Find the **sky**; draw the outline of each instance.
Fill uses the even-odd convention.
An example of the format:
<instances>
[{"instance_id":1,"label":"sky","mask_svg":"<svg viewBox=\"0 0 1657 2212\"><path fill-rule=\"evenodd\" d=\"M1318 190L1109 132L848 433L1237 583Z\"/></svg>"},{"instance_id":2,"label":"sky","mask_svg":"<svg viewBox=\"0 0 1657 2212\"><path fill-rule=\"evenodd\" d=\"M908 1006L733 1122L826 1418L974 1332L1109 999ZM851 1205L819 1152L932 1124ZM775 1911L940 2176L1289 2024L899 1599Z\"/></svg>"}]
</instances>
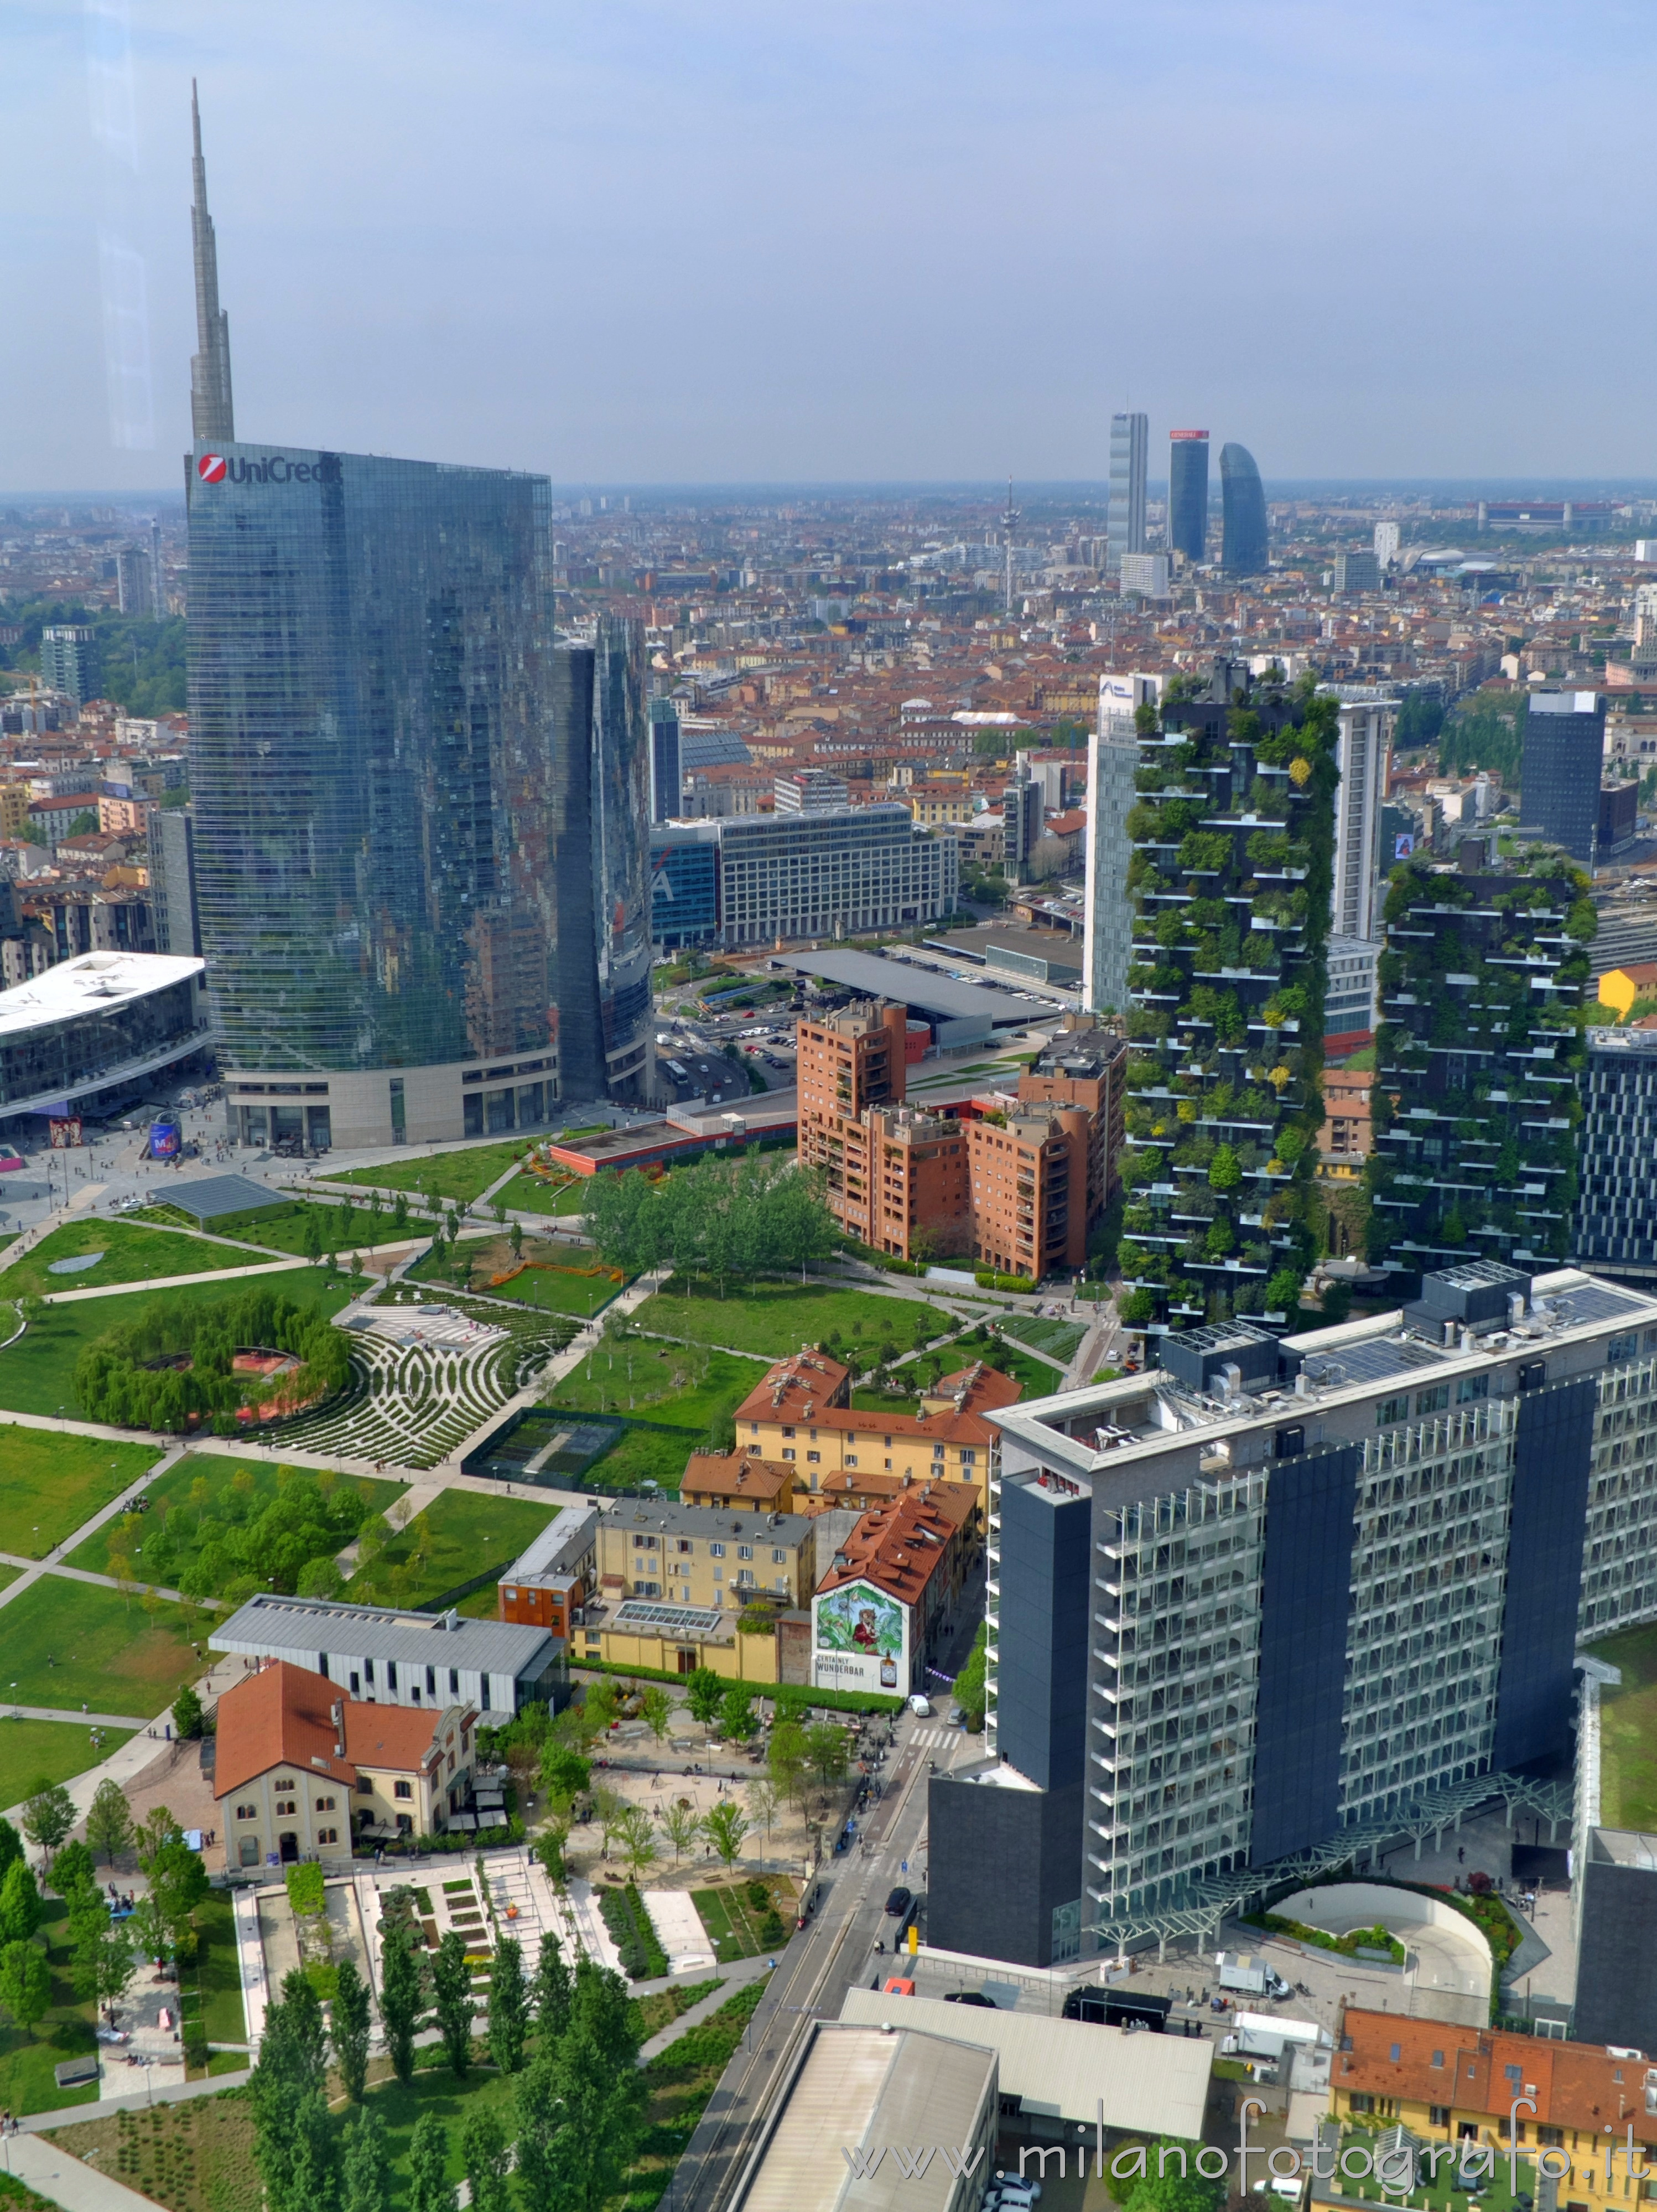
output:
<instances>
[{"instance_id":1,"label":"sky","mask_svg":"<svg viewBox=\"0 0 1657 2212\"><path fill-rule=\"evenodd\" d=\"M1657 477L1657 422L1648 399L1657 297L1646 277L1637 194L1657 54L1657 9L1615 0L7 0L7 126L0 143L0 490L176 487L190 431L190 79L197 78L242 438L544 471L562 484L1101 479L1114 408L1145 410L1157 469L1171 426L1246 443L1267 478Z\"/></svg>"}]
</instances>

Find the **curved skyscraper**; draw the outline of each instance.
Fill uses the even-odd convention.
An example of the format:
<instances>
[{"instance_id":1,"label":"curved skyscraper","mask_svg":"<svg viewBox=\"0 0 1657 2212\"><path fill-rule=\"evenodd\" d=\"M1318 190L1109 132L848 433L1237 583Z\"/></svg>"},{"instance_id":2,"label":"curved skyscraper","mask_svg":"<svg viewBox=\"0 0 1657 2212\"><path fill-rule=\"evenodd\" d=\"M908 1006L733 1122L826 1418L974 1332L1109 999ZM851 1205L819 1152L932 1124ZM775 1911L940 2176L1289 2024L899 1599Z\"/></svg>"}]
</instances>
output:
<instances>
[{"instance_id":1,"label":"curved skyscraper","mask_svg":"<svg viewBox=\"0 0 1657 2212\"><path fill-rule=\"evenodd\" d=\"M1205 558L1209 471L1209 433L1205 430L1174 430L1170 433L1168 543L1170 552L1183 554L1193 564L1200 564Z\"/></svg>"},{"instance_id":2,"label":"curved skyscraper","mask_svg":"<svg viewBox=\"0 0 1657 2212\"><path fill-rule=\"evenodd\" d=\"M1267 517L1261 480L1253 455L1239 443L1229 442L1222 448L1220 461L1223 495L1222 568L1233 574L1259 573L1269 568Z\"/></svg>"}]
</instances>

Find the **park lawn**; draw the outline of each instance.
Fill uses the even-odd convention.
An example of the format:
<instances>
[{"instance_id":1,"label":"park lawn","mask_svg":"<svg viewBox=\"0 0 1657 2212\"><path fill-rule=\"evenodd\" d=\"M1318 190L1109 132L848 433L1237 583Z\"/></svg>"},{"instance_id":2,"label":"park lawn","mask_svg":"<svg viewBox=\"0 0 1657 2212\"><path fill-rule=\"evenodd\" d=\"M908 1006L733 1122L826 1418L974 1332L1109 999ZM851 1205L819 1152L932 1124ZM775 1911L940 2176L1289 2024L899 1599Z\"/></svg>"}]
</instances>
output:
<instances>
[{"instance_id":1,"label":"park lawn","mask_svg":"<svg viewBox=\"0 0 1657 2212\"><path fill-rule=\"evenodd\" d=\"M39 1559L153 1467L161 1455L154 1446L82 1437L8 1424L0 1427L0 1551Z\"/></svg>"},{"instance_id":2,"label":"park lawn","mask_svg":"<svg viewBox=\"0 0 1657 2212\"><path fill-rule=\"evenodd\" d=\"M795 1914L796 1899L786 1877L762 1876L785 1922L785 1935L776 1944L762 1942L758 1929L764 1909L753 1907L747 1895L747 1876L742 1881L692 1891L692 1900L720 1963L780 1950L787 1939Z\"/></svg>"},{"instance_id":3,"label":"park lawn","mask_svg":"<svg viewBox=\"0 0 1657 2212\"><path fill-rule=\"evenodd\" d=\"M977 1355L985 1363L1019 1382L1027 1398L1052 1396L1062 1388L1062 1373L1049 1363L1010 1344L1001 1342ZM974 1354L966 1354L961 1364L968 1364Z\"/></svg>"},{"instance_id":4,"label":"park lawn","mask_svg":"<svg viewBox=\"0 0 1657 2212\"><path fill-rule=\"evenodd\" d=\"M543 1264L527 1267L501 1281L517 1266L507 1236L495 1235L462 1238L456 1250L457 1267L439 1261L435 1249L428 1252L408 1271L407 1279L445 1285L465 1281L481 1294L580 1319L591 1318L611 1301L625 1285L618 1271L584 1261L580 1252L530 1236L522 1241L521 1257Z\"/></svg>"},{"instance_id":5,"label":"park lawn","mask_svg":"<svg viewBox=\"0 0 1657 2212\"><path fill-rule=\"evenodd\" d=\"M725 1296L701 1279L689 1290L683 1277L677 1277L640 1308L635 1320L642 1328L701 1343L722 1346L772 1360L792 1355L804 1343L819 1344L832 1337L871 1360L883 1342L901 1352L951 1332L957 1326L948 1315L922 1300L851 1289L774 1281L727 1284Z\"/></svg>"},{"instance_id":6,"label":"park lawn","mask_svg":"<svg viewBox=\"0 0 1657 2212\"><path fill-rule=\"evenodd\" d=\"M104 2173L173 2212L260 2212L264 2191L254 2158L252 2110L244 2094L233 2091L62 2125L51 2130L46 2138L60 2149L87 2162L89 2174Z\"/></svg>"},{"instance_id":7,"label":"park lawn","mask_svg":"<svg viewBox=\"0 0 1657 2212\"><path fill-rule=\"evenodd\" d=\"M422 1604L491 1569L504 1570L547 1528L558 1509L552 1504L450 1489L443 1491L416 1519L424 1520L429 1537L424 1564L415 1565L416 1540L410 1528L393 1538L370 1566L352 1577L344 1593L347 1602L370 1602L392 1595L399 1605ZM408 1583L391 1579L403 1569L408 1570Z\"/></svg>"},{"instance_id":8,"label":"park lawn","mask_svg":"<svg viewBox=\"0 0 1657 2212\"><path fill-rule=\"evenodd\" d=\"M39 1781L65 1782L105 1759L130 1738L131 1731L105 1728L94 1744L88 1727L80 1723L6 1717L0 1709L0 1806L19 1803L34 1790Z\"/></svg>"},{"instance_id":9,"label":"park lawn","mask_svg":"<svg viewBox=\"0 0 1657 2212\"><path fill-rule=\"evenodd\" d=\"M0 1409L51 1415L79 1415L82 1411L73 1392L73 1373L81 1352L118 1323L128 1320L140 1309L124 1301L142 1292L112 1291L111 1297L48 1306L39 1321L32 1322L21 1338L0 1350ZM324 1270L297 1269L273 1279L279 1295L295 1305L335 1313L366 1285L366 1279L329 1274ZM161 1293L169 1300L216 1301L238 1286L204 1283L178 1287Z\"/></svg>"},{"instance_id":10,"label":"park lawn","mask_svg":"<svg viewBox=\"0 0 1657 2212\"><path fill-rule=\"evenodd\" d=\"M1623 1679L1619 1686L1602 1686L1599 1692L1601 1800L1604 1825L1611 1828L1649 1830L1657 1826L1657 1625L1628 1630L1588 1647L1593 1656L1620 1668Z\"/></svg>"},{"instance_id":11,"label":"park lawn","mask_svg":"<svg viewBox=\"0 0 1657 2212\"><path fill-rule=\"evenodd\" d=\"M443 1199L470 1203L534 1146L531 1139L521 1137L433 1154L426 1158L328 1174L329 1183L364 1185L386 1190L424 1193Z\"/></svg>"},{"instance_id":12,"label":"park lawn","mask_svg":"<svg viewBox=\"0 0 1657 2212\"><path fill-rule=\"evenodd\" d=\"M498 1194L499 1201L510 1212L528 1212L554 1216L570 1217L584 1214L589 1203L594 1178L574 1175L564 1179L520 1171Z\"/></svg>"},{"instance_id":13,"label":"park lawn","mask_svg":"<svg viewBox=\"0 0 1657 2212\"><path fill-rule=\"evenodd\" d=\"M84 1703L94 1711L152 1716L171 1704L180 1687L203 1670L186 1631L186 1610L176 1602L154 1598L147 1605L117 1590L46 1575L0 1609L0 1696L18 1704L70 1711ZM205 1629L196 1631L204 1646Z\"/></svg>"},{"instance_id":14,"label":"park lawn","mask_svg":"<svg viewBox=\"0 0 1657 2212\"><path fill-rule=\"evenodd\" d=\"M764 1360L690 1345L659 1342L628 1334L614 1343L594 1347L572 1373L555 1384L548 1401L564 1410L631 1414L639 1419L701 1433L729 1414L762 1382L767 1368Z\"/></svg>"},{"instance_id":15,"label":"park lawn","mask_svg":"<svg viewBox=\"0 0 1657 2212\"><path fill-rule=\"evenodd\" d=\"M681 1437L635 1426L620 1431L617 1443L578 1477L561 1477L565 1487L599 1492L640 1489L649 1481L665 1492L678 1492L689 1455L699 1448L700 1439L689 1435Z\"/></svg>"},{"instance_id":16,"label":"park lawn","mask_svg":"<svg viewBox=\"0 0 1657 2212\"><path fill-rule=\"evenodd\" d=\"M246 2029L231 1893L215 1889L196 1910L193 1918L197 1935L196 1960L188 1969L181 1996L181 2014L185 2026L197 2025L209 2042L239 2042L246 2039Z\"/></svg>"},{"instance_id":17,"label":"park lawn","mask_svg":"<svg viewBox=\"0 0 1657 2212\"><path fill-rule=\"evenodd\" d=\"M51 1972L51 2005L44 2019L32 2033L7 2023L0 2028L0 2107L21 2115L97 2101L95 2084L64 2091L57 2086L53 2069L65 2058L93 2049L94 2002L77 2001L69 1978L70 1952L65 1942L67 1908L60 1899L48 1899L40 1930Z\"/></svg>"},{"instance_id":18,"label":"park lawn","mask_svg":"<svg viewBox=\"0 0 1657 2212\"><path fill-rule=\"evenodd\" d=\"M1067 1365L1087 1334L1085 1325L1047 1317L1018 1316L1011 1317L1003 1323L1004 1334Z\"/></svg>"},{"instance_id":19,"label":"park lawn","mask_svg":"<svg viewBox=\"0 0 1657 2212\"><path fill-rule=\"evenodd\" d=\"M632 2001L637 2016L641 2041L648 2041L693 2007L725 1986L724 1978L711 1978L691 1985L680 1984Z\"/></svg>"},{"instance_id":20,"label":"park lawn","mask_svg":"<svg viewBox=\"0 0 1657 2212\"><path fill-rule=\"evenodd\" d=\"M129 1222L82 1218L61 1224L0 1276L0 1289L8 1298L106 1287L259 1265L257 1255L181 1231ZM52 1262L94 1253L104 1254L95 1265L74 1273L53 1274L47 1271Z\"/></svg>"},{"instance_id":21,"label":"park lawn","mask_svg":"<svg viewBox=\"0 0 1657 2212\"><path fill-rule=\"evenodd\" d=\"M320 1235L320 1249L347 1252L393 1238L390 1208L382 1208L376 1219L366 1206L344 1200L335 1206L294 1200L214 1219L213 1233L244 1241L271 1251L294 1256L307 1256L307 1227L314 1217ZM349 1206L350 1219L348 1224L344 1215Z\"/></svg>"},{"instance_id":22,"label":"park lawn","mask_svg":"<svg viewBox=\"0 0 1657 2212\"><path fill-rule=\"evenodd\" d=\"M241 1474L252 1479L245 1519L253 1519L278 1492L279 1458L240 1460L206 1454L187 1455L149 1486L152 1525L187 1501L197 1480L208 1484L208 1505L218 1508ZM124 1516L116 1516L86 1539L67 1558L68 1564L89 1572L111 1572L110 1537L120 1531ZM366 1477L343 1477L369 1499L377 1513L384 1513L404 1492L403 1484ZM185 1571L197 1547L193 1542L181 1554L176 1554L163 1579L176 1588L175 1577ZM142 1542L133 1551L134 1568L142 1579Z\"/></svg>"}]
</instances>

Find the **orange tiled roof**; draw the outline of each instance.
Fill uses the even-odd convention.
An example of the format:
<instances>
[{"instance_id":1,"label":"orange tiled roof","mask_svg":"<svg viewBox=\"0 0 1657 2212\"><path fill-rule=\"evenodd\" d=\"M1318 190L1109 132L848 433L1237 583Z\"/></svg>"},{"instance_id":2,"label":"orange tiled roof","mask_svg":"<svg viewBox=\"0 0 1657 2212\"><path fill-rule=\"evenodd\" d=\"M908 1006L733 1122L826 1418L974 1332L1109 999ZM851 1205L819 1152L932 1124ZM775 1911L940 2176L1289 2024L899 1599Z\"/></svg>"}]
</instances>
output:
<instances>
[{"instance_id":1,"label":"orange tiled roof","mask_svg":"<svg viewBox=\"0 0 1657 2212\"><path fill-rule=\"evenodd\" d=\"M1513 2100L1521 2094L1534 2095L1538 2110L1520 2116L1531 2123L1601 2135L1608 2125L1620 2140L1631 2122L1637 2142L1657 2143L1657 2116L1646 2112L1644 2060L1620 2059L1601 2046L1459 2027L1454 2024L1348 2008L1343 2027L1353 2048L1336 2054L1332 2087L1499 2116L1504 2129Z\"/></svg>"},{"instance_id":2,"label":"orange tiled roof","mask_svg":"<svg viewBox=\"0 0 1657 2212\"><path fill-rule=\"evenodd\" d=\"M913 1604L949 1555L951 1543L971 1508L970 1501L940 1496L940 1491L962 1492L971 1486L926 1485L913 1488L895 1504L870 1509L849 1534L818 1586L819 1595L855 1580L867 1580L903 1603Z\"/></svg>"},{"instance_id":3,"label":"orange tiled roof","mask_svg":"<svg viewBox=\"0 0 1657 2212\"><path fill-rule=\"evenodd\" d=\"M695 1453L689 1457L681 1483L682 1497L716 1496L732 1501L766 1504L782 1496L796 1480L797 1468L786 1462L773 1462L735 1450L725 1454Z\"/></svg>"},{"instance_id":4,"label":"orange tiled roof","mask_svg":"<svg viewBox=\"0 0 1657 2212\"><path fill-rule=\"evenodd\" d=\"M355 1784L356 1771L349 1757L336 1757L337 1735L331 1711L341 1698L337 1688L321 1675L285 1662L275 1662L237 1682L220 1698L217 1707L215 1795L219 1801L258 1777L283 1765L310 1774L324 1773L348 1788Z\"/></svg>"},{"instance_id":5,"label":"orange tiled roof","mask_svg":"<svg viewBox=\"0 0 1657 2212\"><path fill-rule=\"evenodd\" d=\"M345 1705L345 1741L348 1755L360 1765L378 1769L401 1769L410 1773L422 1768L428 1760L442 1714L438 1709L396 1706L350 1698Z\"/></svg>"},{"instance_id":6,"label":"orange tiled roof","mask_svg":"<svg viewBox=\"0 0 1657 2212\"><path fill-rule=\"evenodd\" d=\"M779 1364L735 1411L736 1421L807 1423L847 1433L901 1436L908 1440L944 1440L988 1446L994 1441L994 1433L979 1415L1017 1401L1022 1387L1011 1378L983 1366L960 1370L943 1381L929 1398L961 1397L961 1406L932 1413L914 1415L866 1411L828 1403L828 1398L849 1376L849 1370L819 1352Z\"/></svg>"}]
</instances>

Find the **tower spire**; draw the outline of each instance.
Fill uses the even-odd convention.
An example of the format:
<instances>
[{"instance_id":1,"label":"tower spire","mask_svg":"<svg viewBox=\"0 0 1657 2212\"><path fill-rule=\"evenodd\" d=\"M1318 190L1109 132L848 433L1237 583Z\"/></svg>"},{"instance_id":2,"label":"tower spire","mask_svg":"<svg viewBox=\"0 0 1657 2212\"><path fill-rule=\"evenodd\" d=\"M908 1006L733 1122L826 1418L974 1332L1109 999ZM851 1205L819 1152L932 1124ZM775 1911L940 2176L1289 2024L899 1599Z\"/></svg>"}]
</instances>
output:
<instances>
[{"instance_id":1,"label":"tower spire","mask_svg":"<svg viewBox=\"0 0 1657 2212\"><path fill-rule=\"evenodd\" d=\"M234 431L228 317L219 306L215 235L208 205L197 85L192 78L191 104L193 151L192 236L198 349L191 362L192 438L198 443L234 442Z\"/></svg>"}]
</instances>

